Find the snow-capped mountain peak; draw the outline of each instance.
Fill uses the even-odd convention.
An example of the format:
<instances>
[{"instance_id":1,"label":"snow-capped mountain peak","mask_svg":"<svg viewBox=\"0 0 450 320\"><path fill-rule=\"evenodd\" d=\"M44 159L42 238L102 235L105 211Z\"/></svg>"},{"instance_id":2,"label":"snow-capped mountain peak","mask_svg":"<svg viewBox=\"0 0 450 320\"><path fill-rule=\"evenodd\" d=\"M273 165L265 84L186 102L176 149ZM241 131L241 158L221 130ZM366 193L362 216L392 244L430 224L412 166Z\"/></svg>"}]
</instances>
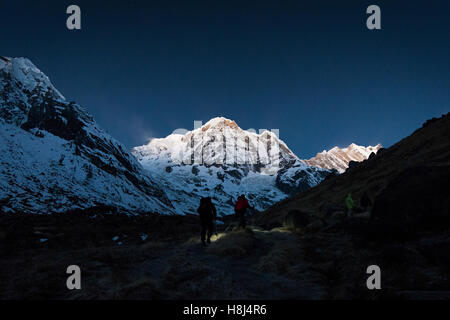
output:
<instances>
[{"instance_id":1,"label":"snow-capped mountain peak","mask_svg":"<svg viewBox=\"0 0 450 320\"><path fill-rule=\"evenodd\" d=\"M0 211L17 211L43 213L56 212L100 206L109 206L132 212L151 211L165 213L173 213L173 208L165 194L124 146L104 131L84 108L66 100L53 86L48 77L44 74L27 59L0 57L0 152L3 156L0 162Z\"/></svg>"},{"instance_id":2,"label":"snow-capped mountain peak","mask_svg":"<svg viewBox=\"0 0 450 320\"><path fill-rule=\"evenodd\" d=\"M158 175L169 197L179 213L195 213L198 201L203 196L212 196L219 208L219 213L231 214L233 203L240 194L245 193L257 209L262 210L293 193L301 191L315 185L329 174L328 170L309 166L297 157L278 136L277 131L261 130L260 134L252 130L242 130L235 121L222 117L217 117L208 121L203 125L199 125L194 129L183 134L171 134L165 138L153 139L146 145L134 148L132 152L146 169L150 171L154 176Z\"/></svg>"},{"instance_id":3,"label":"snow-capped mountain peak","mask_svg":"<svg viewBox=\"0 0 450 320\"><path fill-rule=\"evenodd\" d=\"M39 87L46 91L49 91L56 96L55 97L60 99L65 100L64 96L54 87L49 78L34 65L29 59L21 57L17 58L4 57L0 56L0 70L9 74L14 80L22 85L25 90L31 92L37 87Z\"/></svg>"},{"instance_id":4,"label":"snow-capped mountain peak","mask_svg":"<svg viewBox=\"0 0 450 320\"><path fill-rule=\"evenodd\" d=\"M241 130L235 121L222 117L216 117L211 119L201 127L201 131L205 131L211 128L216 128L216 129L225 127L229 127L235 129L239 129Z\"/></svg>"},{"instance_id":5,"label":"snow-capped mountain peak","mask_svg":"<svg viewBox=\"0 0 450 320\"><path fill-rule=\"evenodd\" d=\"M130 212L195 213L200 197L211 196L216 204L220 215L233 213L233 203L239 195L246 194L255 209L263 210L282 199L318 184L330 173L330 169L348 166L348 160L363 161L374 147L364 148L353 144L343 149L336 148L318 155L319 160L300 160L279 137L277 130L242 130L235 121L222 117L213 118L203 125L195 121L193 130L176 130L165 138L153 139L146 145L134 148L131 156L122 144L105 132L82 106L66 100L46 76L29 59L0 57L0 153L4 155L0 162L0 211L47 212L57 212L101 206L111 207Z\"/></svg>"},{"instance_id":6,"label":"snow-capped mountain peak","mask_svg":"<svg viewBox=\"0 0 450 320\"><path fill-rule=\"evenodd\" d=\"M324 150L316 155L316 156L307 160L304 160L308 165L320 167L326 169L336 169L340 173L344 172L348 167L350 161L355 161L360 162L365 160L369 157L371 153L377 153L382 147L381 143L375 146L367 146L369 147L360 146L352 142L348 147L340 148L336 146L329 150L328 151Z\"/></svg>"},{"instance_id":7,"label":"snow-capped mountain peak","mask_svg":"<svg viewBox=\"0 0 450 320\"><path fill-rule=\"evenodd\" d=\"M242 129L232 120L222 117L217 117L210 120L203 125L183 134L171 134L165 138L153 139L146 145L134 148L132 152L140 159L151 158L155 159L164 157L167 161L177 164L195 164L209 166L214 165L218 166L227 165L246 165L252 170L273 170L278 171L280 165L297 162L301 163L297 156L291 151L283 141L279 139L276 132L265 130L260 133Z\"/></svg>"}]
</instances>

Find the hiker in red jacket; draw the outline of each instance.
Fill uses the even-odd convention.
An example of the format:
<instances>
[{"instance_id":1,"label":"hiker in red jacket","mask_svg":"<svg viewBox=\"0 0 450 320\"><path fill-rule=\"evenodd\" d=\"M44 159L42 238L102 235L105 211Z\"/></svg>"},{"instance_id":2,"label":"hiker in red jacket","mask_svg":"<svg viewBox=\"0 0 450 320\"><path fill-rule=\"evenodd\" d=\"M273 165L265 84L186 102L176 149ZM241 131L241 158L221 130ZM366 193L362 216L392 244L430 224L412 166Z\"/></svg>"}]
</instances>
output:
<instances>
[{"instance_id":1,"label":"hiker in red jacket","mask_svg":"<svg viewBox=\"0 0 450 320\"><path fill-rule=\"evenodd\" d=\"M236 216L239 218L239 227L241 227L245 229L246 225L245 216L247 209L253 209L249 204L248 200L246 199L245 195L240 195L242 196L239 196L234 208Z\"/></svg>"}]
</instances>

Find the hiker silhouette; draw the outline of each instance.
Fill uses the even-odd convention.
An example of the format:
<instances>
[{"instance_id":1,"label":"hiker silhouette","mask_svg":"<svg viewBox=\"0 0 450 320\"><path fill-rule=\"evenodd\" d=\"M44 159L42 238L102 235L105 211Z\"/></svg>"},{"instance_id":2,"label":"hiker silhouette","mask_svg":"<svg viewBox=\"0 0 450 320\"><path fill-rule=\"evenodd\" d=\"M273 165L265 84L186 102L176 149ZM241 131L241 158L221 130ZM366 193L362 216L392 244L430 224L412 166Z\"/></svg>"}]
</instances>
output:
<instances>
[{"instance_id":1,"label":"hiker silhouette","mask_svg":"<svg viewBox=\"0 0 450 320\"><path fill-rule=\"evenodd\" d=\"M213 232L214 226L214 222L216 218L216 209L210 197L200 198L200 204L197 210L199 214L201 225L201 241L204 245L211 243L211 237Z\"/></svg>"},{"instance_id":2,"label":"hiker silhouette","mask_svg":"<svg viewBox=\"0 0 450 320\"><path fill-rule=\"evenodd\" d=\"M236 216L238 217L239 221L239 227L241 227L245 229L246 225L245 215L248 208L249 209L253 209L249 204L249 203L244 194L240 195L242 196L239 196L234 208Z\"/></svg>"}]
</instances>

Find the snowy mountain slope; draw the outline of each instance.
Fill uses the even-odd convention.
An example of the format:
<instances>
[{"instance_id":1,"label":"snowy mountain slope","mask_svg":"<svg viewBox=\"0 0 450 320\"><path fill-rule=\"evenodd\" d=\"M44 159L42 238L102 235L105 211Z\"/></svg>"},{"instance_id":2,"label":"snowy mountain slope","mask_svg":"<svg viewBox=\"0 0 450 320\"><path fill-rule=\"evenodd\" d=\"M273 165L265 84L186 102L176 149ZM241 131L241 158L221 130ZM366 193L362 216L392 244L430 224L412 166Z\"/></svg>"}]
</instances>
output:
<instances>
[{"instance_id":1,"label":"snowy mountain slope","mask_svg":"<svg viewBox=\"0 0 450 320\"><path fill-rule=\"evenodd\" d=\"M212 196L218 207L219 214L233 214L233 203L240 194L245 193L256 209L263 210L290 195L307 189L319 183L329 174L329 170L309 166L299 159L274 132L265 131L259 134L241 129L234 121L221 117L212 119L202 126L184 134L172 134L165 138L152 140L146 145L134 148L132 152L146 169L154 176L158 176L164 189L179 213L195 213L200 196Z\"/></svg>"},{"instance_id":2,"label":"snowy mountain slope","mask_svg":"<svg viewBox=\"0 0 450 320\"><path fill-rule=\"evenodd\" d=\"M240 194L245 193L256 209L263 210L282 199L305 190L320 183L330 172L330 168L340 169L348 165L347 158L358 161L369 156L364 151L350 146L343 157L339 152L329 152L316 161L299 159L274 132L264 131L259 133L243 130L233 121L221 117L212 119L203 126L183 134L174 134L162 139L154 139L147 145L134 148L131 156L122 145L98 126L90 114L78 104L66 101L46 76L27 59L0 57L0 132L2 140L0 144L0 211L55 212L98 206L112 206L129 212L194 213L202 196L212 196L218 206L219 214L233 214L233 203Z\"/></svg>"},{"instance_id":3,"label":"snowy mountain slope","mask_svg":"<svg viewBox=\"0 0 450 320\"><path fill-rule=\"evenodd\" d=\"M347 147L342 149L335 147L327 151L325 150L317 154L316 156L305 161L308 165L320 167L326 169L336 169L339 173L343 173L348 167L350 161L355 161L360 162L365 160L369 157L372 152L376 154L378 150L382 148L381 144L374 146L370 146L366 147L357 145L353 143Z\"/></svg>"},{"instance_id":4,"label":"snowy mountain slope","mask_svg":"<svg viewBox=\"0 0 450 320\"><path fill-rule=\"evenodd\" d=\"M64 101L65 99L53 86L47 76L46 76L27 59L23 58L8 58L0 56L0 101L1 105L0 112L0 117L9 122L20 126L26 119L32 103L38 105L42 102L45 95L49 98Z\"/></svg>"},{"instance_id":5,"label":"snowy mountain slope","mask_svg":"<svg viewBox=\"0 0 450 320\"><path fill-rule=\"evenodd\" d=\"M27 59L0 57L0 127L2 139L0 146L1 157L0 168L0 209L4 211L50 212L104 205L117 207L130 212L150 212L173 213L173 208L165 193L133 157L125 150L124 146L100 128L84 108L72 102L68 102L54 87L48 78Z\"/></svg>"}]
</instances>

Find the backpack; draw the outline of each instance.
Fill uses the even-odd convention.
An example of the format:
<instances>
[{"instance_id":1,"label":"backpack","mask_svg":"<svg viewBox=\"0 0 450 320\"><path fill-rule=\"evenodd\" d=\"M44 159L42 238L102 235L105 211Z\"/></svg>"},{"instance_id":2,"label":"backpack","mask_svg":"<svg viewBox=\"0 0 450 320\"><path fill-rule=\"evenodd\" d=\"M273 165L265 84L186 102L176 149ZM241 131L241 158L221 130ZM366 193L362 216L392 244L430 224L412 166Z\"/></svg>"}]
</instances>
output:
<instances>
[{"instance_id":1,"label":"backpack","mask_svg":"<svg viewBox=\"0 0 450 320\"><path fill-rule=\"evenodd\" d=\"M238 198L238 200L235 205L234 209L236 210L234 211L240 211L238 210L246 209L248 207L248 203L245 199L241 198Z\"/></svg>"},{"instance_id":2,"label":"backpack","mask_svg":"<svg viewBox=\"0 0 450 320\"><path fill-rule=\"evenodd\" d=\"M204 220L212 220L214 217L214 206L210 200L211 199L206 198L202 198L200 202L200 205L197 211L199 214L201 219Z\"/></svg>"}]
</instances>

